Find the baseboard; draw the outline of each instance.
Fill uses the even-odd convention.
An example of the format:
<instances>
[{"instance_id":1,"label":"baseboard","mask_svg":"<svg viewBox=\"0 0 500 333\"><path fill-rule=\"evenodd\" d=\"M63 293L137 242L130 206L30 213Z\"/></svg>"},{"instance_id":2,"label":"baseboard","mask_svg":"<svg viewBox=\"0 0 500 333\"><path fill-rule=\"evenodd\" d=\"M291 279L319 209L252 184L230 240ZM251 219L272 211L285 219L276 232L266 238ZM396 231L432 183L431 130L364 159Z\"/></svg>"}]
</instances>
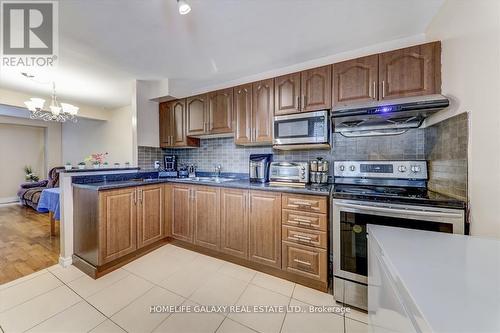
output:
<instances>
[{"instance_id":1,"label":"baseboard","mask_svg":"<svg viewBox=\"0 0 500 333\"><path fill-rule=\"evenodd\" d=\"M64 267L68 267L72 264L72 260L73 260L71 256L66 258L61 256L59 258L59 264Z\"/></svg>"},{"instance_id":2,"label":"baseboard","mask_svg":"<svg viewBox=\"0 0 500 333\"><path fill-rule=\"evenodd\" d=\"M19 202L19 200L17 196L13 196L15 197L6 197L0 198L0 204L14 203Z\"/></svg>"}]
</instances>

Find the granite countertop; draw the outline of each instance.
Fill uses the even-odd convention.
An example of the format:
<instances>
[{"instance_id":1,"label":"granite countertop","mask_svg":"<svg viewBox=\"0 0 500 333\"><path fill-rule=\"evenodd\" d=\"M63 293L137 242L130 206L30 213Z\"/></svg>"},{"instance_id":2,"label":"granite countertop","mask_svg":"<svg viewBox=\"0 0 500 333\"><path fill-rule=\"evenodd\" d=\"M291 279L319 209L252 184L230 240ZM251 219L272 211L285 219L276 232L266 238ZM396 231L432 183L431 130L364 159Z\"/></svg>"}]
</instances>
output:
<instances>
[{"instance_id":1,"label":"granite countertop","mask_svg":"<svg viewBox=\"0 0 500 333\"><path fill-rule=\"evenodd\" d=\"M414 314L424 321L416 321L422 331L443 332L500 332L500 240L461 235L373 225L368 225L368 233L381 251L385 264L398 283L401 295L409 295L405 299Z\"/></svg>"},{"instance_id":2,"label":"granite countertop","mask_svg":"<svg viewBox=\"0 0 500 333\"><path fill-rule=\"evenodd\" d=\"M74 168L70 170L61 169L59 172L62 173L77 173L92 172L96 172L117 171L122 171L137 170L141 169L138 167L111 167L107 168L88 168L82 169Z\"/></svg>"},{"instance_id":3,"label":"granite countertop","mask_svg":"<svg viewBox=\"0 0 500 333\"><path fill-rule=\"evenodd\" d=\"M309 185L305 187L277 186L272 186L267 183L266 184L252 183L247 179L238 179L218 183L214 182L205 182L186 179L166 178L153 178L151 179L146 179L114 181L97 182L82 184L73 184L74 187L99 191L113 189L162 183L179 183L206 186L213 186L229 188L234 188L256 190L272 191L316 195L329 196L333 185L329 185L320 187L316 187Z\"/></svg>"}]
</instances>

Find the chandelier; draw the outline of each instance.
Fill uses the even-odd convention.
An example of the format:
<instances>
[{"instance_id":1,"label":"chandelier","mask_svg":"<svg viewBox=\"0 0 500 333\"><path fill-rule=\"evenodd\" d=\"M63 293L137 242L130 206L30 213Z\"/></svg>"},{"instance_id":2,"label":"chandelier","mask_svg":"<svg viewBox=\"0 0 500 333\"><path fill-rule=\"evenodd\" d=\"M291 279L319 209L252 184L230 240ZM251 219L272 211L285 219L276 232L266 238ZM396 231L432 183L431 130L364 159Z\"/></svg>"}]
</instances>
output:
<instances>
[{"instance_id":1,"label":"chandelier","mask_svg":"<svg viewBox=\"0 0 500 333\"><path fill-rule=\"evenodd\" d=\"M55 83L53 81L52 86L53 90L51 102L48 110L44 110L45 100L40 98L30 98L30 100L24 102L26 106L30 112L30 119L37 119L45 121L51 121L64 122L68 121L77 122L76 116L78 112L79 108L70 104L66 103L59 103L57 99L55 87Z\"/></svg>"}]
</instances>

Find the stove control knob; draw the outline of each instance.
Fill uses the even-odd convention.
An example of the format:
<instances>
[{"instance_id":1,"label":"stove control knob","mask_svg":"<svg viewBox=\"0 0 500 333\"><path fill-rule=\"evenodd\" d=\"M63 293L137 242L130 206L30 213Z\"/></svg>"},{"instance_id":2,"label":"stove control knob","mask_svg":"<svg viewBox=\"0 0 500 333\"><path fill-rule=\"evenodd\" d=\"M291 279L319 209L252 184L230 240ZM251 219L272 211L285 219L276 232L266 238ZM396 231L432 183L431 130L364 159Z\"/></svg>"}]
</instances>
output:
<instances>
[{"instance_id":1,"label":"stove control knob","mask_svg":"<svg viewBox=\"0 0 500 333\"><path fill-rule=\"evenodd\" d=\"M356 169L357 168L353 165L350 166L350 171L355 171Z\"/></svg>"},{"instance_id":2,"label":"stove control knob","mask_svg":"<svg viewBox=\"0 0 500 333\"><path fill-rule=\"evenodd\" d=\"M340 165L339 168L340 171L344 171L345 170L345 166L344 165Z\"/></svg>"},{"instance_id":3,"label":"stove control knob","mask_svg":"<svg viewBox=\"0 0 500 333\"><path fill-rule=\"evenodd\" d=\"M402 173L406 172L407 171L407 167L403 165L401 165L398 167L398 171Z\"/></svg>"},{"instance_id":4,"label":"stove control knob","mask_svg":"<svg viewBox=\"0 0 500 333\"><path fill-rule=\"evenodd\" d=\"M420 166L416 165L412 166L411 167L411 171L414 173L419 173L421 170Z\"/></svg>"}]
</instances>

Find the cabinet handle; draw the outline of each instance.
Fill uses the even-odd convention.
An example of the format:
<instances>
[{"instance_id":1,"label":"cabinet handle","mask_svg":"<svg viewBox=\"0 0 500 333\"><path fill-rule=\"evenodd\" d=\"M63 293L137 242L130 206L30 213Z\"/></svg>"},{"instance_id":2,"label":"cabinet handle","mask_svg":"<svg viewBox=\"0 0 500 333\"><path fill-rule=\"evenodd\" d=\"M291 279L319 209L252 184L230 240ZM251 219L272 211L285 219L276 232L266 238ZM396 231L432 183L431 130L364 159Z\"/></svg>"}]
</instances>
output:
<instances>
[{"instance_id":1,"label":"cabinet handle","mask_svg":"<svg viewBox=\"0 0 500 333\"><path fill-rule=\"evenodd\" d=\"M383 80L382 83L382 98L385 98L385 80Z\"/></svg>"},{"instance_id":2,"label":"cabinet handle","mask_svg":"<svg viewBox=\"0 0 500 333\"><path fill-rule=\"evenodd\" d=\"M297 109L300 109L300 96L297 96Z\"/></svg>"},{"instance_id":3,"label":"cabinet handle","mask_svg":"<svg viewBox=\"0 0 500 333\"><path fill-rule=\"evenodd\" d=\"M306 96L303 96L301 99L302 103L301 109L302 111L305 107L305 104Z\"/></svg>"},{"instance_id":4,"label":"cabinet handle","mask_svg":"<svg viewBox=\"0 0 500 333\"><path fill-rule=\"evenodd\" d=\"M295 238L299 240L311 241L312 239L313 238L305 236L299 235L295 235Z\"/></svg>"},{"instance_id":5,"label":"cabinet handle","mask_svg":"<svg viewBox=\"0 0 500 333\"><path fill-rule=\"evenodd\" d=\"M142 204L143 201L143 190L141 189L139 189L139 199Z\"/></svg>"},{"instance_id":6,"label":"cabinet handle","mask_svg":"<svg viewBox=\"0 0 500 333\"><path fill-rule=\"evenodd\" d=\"M133 193L133 199L135 205L137 202L137 191L136 189Z\"/></svg>"},{"instance_id":7,"label":"cabinet handle","mask_svg":"<svg viewBox=\"0 0 500 333\"><path fill-rule=\"evenodd\" d=\"M254 141L258 140L257 139L257 128L254 128Z\"/></svg>"},{"instance_id":8,"label":"cabinet handle","mask_svg":"<svg viewBox=\"0 0 500 333\"><path fill-rule=\"evenodd\" d=\"M311 263L297 259L293 259L293 261L299 264L302 264L307 266L311 266Z\"/></svg>"},{"instance_id":9,"label":"cabinet handle","mask_svg":"<svg viewBox=\"0 0 500 333\"><path fill-rule=\"evenodd\" d=\"M375 99L376 101L377 97L376 82L377 81L373 81L373 99Z\"/></svg>"},{"instance_id":10,"label":"cabinet handle","mask_svg":"<svg viewBox=\"0 0 500 333\"><path fill-rule=\"evenodd\" d=\"M296 201L294 206L308 206L308 207L312 206L312 203L308 202L300 201Z\"/></svg>"},{"instance_id":11,"label":"cabinet handle","mask_svg":"<svg viewBox=\"0 0 500 333\"><path fill-rule=\"evenodd\" d=\"M307 97L305 94L303 98L304 99L303 106L304 104L303 109L303 111L306 107L307 103Z\"/></svg>"}]
</instances>

